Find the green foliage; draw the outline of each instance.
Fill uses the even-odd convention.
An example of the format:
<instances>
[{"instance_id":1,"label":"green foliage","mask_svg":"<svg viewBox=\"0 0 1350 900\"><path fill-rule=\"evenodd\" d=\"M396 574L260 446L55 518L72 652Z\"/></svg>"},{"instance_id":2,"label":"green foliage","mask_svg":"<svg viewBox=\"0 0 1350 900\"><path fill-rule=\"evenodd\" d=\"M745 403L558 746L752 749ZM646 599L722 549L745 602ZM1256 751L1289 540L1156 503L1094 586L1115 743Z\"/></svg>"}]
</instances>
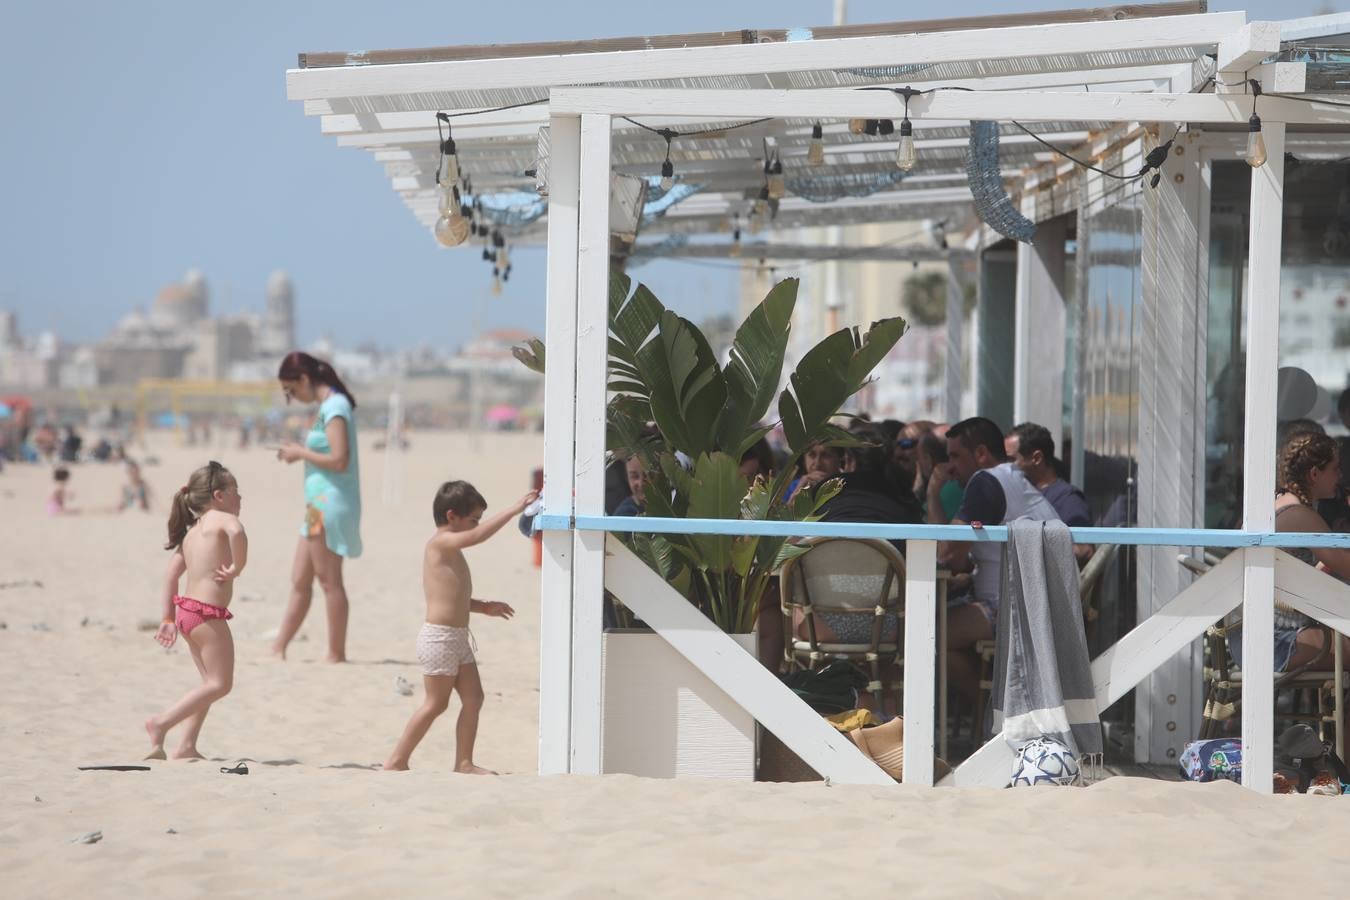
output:
<instances>
[{"instance_id":1,"label":"green foliage","mask_svg":"<svg viewBox=\"0 0 1350 900\"><path fill-rule=\"evenodd\" d=\"M846 328L827 337L805 354L779 392L799 282L791 278L777 284L736 329L726 366L722 367L700 328L664 307L651 291L617 272L611 274L609 297L609 390L614 394L607 408L607 447L618 455L638 455L649 475L644 496L647 515L655 517L808 521L818 518L821 507L841 489L837 480L785 501L786 487L800 455L818 440L847 445L855 440L831 421L903 335L907 324L898 317L875 322L864 334ZM636 535L625 538L632 549L666 581L707 612L720 627L729 632L750 632L770 577L788 559L804 551L784 538L722 535ZM772 428L764 424L775 399L791 454L774 478L757 477L751 483L739 471L740 457ZM515 355L532 368L543 369L543 347L532 341L529 351L518 347ZM655 422L659 436L642 434L647 422ZM679 463L676 452L693 461L689 471Z\"/></svg>"}]
</instances>

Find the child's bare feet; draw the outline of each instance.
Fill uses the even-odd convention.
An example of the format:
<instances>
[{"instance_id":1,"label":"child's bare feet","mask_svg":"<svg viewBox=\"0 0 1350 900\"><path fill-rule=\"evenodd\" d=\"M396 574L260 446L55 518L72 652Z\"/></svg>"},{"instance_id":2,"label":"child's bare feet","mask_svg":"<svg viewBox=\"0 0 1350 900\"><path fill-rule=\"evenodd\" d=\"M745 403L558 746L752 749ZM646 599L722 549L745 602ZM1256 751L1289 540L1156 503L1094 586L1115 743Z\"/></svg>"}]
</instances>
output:
<instances>
[{"instance_id":1,"label":"child's bare feet","mask_svg":"<svg viewBox=\"0 0 1350 900\"><path fill-rule=\"evenodd\" d=\"M166 730L156 724L153 718L145 720L145 729L151 741L151 751L144 759L149 760L163 760L167 758L163 745Z\"/></svg>"},{"instance_id":2,"label":"child's bare feet","mask_svg":"<svg viewBox=\"0 0 1350 900\"><path fill-rule=\"evenodd\" d=\"M280 661L286 661L286 649L283 647L276 647L274 646L271 652L272 659L273 658Z\"/></svg>"},{"instance_id":3,"label":"child's bare feet","mask_svg":"<svg viewBox=\"0 0 1350 900\"><path fill-rule=\"evenodd\" d=\"M456 766L455 771L460 774L483 775L498 775L499 773L476 765L471 763L461 763Z\"/></svg>"},{"instance_id":4,"label":"child's bare feet","mask_svg":"<svg viewBox=\"0 0 1350 900\"><path fill-rule=\"evenodd\" d=\"M408 771L409 769L408 762L391 759L384 763L383 770L388 771Z\"/></svg>"},{"instance_id":5,"label":"child's bare feet","mask_svg":"<svg viewBox=\"0 0 1350 900\"><path fill-rule=\"evenodd\" d=\"M339 664L348 662L345 655L335 656L331 654L325 657L325 662L331 664Z\"/></svg>"}]
</instances>

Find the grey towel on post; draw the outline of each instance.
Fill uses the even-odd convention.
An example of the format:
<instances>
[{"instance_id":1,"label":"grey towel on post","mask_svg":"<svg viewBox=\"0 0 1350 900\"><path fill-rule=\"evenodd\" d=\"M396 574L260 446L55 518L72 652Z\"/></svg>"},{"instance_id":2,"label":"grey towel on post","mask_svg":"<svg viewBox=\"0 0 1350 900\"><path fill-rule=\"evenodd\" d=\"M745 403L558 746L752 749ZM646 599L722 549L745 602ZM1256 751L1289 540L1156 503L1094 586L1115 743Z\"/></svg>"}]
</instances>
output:
<instances>
[{"instance_id":1,"label":"grey towel on post","mask_svg":"<svg viewBox=\"0 0 1350 900\"><path fill-rule=\"evenodd\" d=\"M1069 528L1057 520L1041 522L1023 518L1011 522L1004 566L1002 598L997 621L995 666L992 699L996 726L1011 743L1022 743L1045 735L1060 741L1079 757L1102 753L1103 743L1084 629L1076 563Z\"/></svg>"}]
</instances>

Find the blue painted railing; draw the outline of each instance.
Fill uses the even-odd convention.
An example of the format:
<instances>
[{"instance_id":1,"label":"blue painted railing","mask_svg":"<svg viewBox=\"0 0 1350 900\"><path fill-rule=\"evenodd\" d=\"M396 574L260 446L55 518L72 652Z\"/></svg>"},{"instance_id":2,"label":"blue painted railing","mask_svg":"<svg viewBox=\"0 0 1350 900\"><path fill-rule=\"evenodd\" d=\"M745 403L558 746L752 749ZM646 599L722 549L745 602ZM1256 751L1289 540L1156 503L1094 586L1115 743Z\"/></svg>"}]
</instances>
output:
<instances>
[{"instance_id":1,"label":"blue painted railing","mask_svg":"<svg viewBox=\"0 0 1350 900\"><path fill-rule=\"evenodd\" d=\"M629 533L707 534L812 537L870 538L893 540L923 540L1007 542L1007 526L987 526L977 529L969 526L914 524L857 523L600 516L578 515L573 517L545 512L536 517L536 528L547 531L583 530ZM1124 527L1086 527L1070 529L1075 543L1183 547L1209 547L1350 548L1350 534L1326 533L1264 532L1212 529L1183 529Z\"/></svg>"}]
</instances>

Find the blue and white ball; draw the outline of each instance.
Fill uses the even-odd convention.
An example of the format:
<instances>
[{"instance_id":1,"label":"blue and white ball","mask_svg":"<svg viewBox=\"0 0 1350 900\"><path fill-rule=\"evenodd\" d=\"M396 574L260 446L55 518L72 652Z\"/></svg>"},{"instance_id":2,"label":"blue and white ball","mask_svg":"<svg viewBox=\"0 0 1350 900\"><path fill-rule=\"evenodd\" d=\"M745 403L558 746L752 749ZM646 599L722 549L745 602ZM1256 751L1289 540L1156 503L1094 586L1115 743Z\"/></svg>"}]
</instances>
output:
<instances>
[{"instance_id":1,"label":"blue and white ball","mask_svg":"<svg viewBox=\"0 0 1350 900\"><path fill-rule=\"evenodd\" d=\"M1009 787L1046 785L1061 786L1078 785L1082 783L1080 768L1072 752L1062 743L1051 738L1042 737L1030 741L1017 752Z\"/></svg>"}]
</instances>

